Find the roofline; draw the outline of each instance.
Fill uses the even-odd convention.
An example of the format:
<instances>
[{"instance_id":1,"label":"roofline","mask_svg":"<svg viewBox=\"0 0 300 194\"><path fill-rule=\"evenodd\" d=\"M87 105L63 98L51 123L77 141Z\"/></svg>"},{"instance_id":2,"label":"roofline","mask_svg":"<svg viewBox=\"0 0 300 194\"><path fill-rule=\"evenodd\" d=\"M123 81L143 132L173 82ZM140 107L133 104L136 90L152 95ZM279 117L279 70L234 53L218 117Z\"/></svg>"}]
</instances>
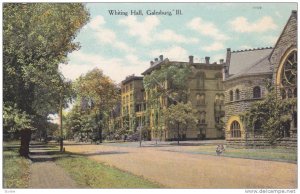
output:
<instances>
[{"instance_id":1,"label":"roofline","mask_svg":"<svg viewBox=\"0 0 300 194\"><path fill-rule=\"evenodd\" d=\"M120 83L125 84L131 81L136 80L143 80L143 77L141 76L132 76L127 78Z\"/></svg>"},{"instance_id":2,"label":"roofline","mask_svg":"<svg viewBox=\"0 0 300 194\"><path fill-rule=\"evenodd\" d=\"M293 16L295 16L297 20L297 10L292 10L292 12L283 29L279 37L276 42L274 47L273 48L273 49L268 58L269 62L270 60L275 48L276 48L279 42L279 41L281 38L283 34L283 33L286 29L288 24L292 17ZM298 26L297 27L298 29Z\"/></svg>"},{"instance_id":3,"label":"roofline","mask_svg":"<svg viewBox=\"0 0 300 194\"><path fill-rule=\"evenodd\" d=\"M231 76L233 77L230 77L223 81L223 82L232 81L239 78L240 78L255 76L267 75L265 76L270 75L271 75L274 73L272 72L265 72L261 73L252 73L239 75L235 77Z\"/></svg>"}]
</instances>

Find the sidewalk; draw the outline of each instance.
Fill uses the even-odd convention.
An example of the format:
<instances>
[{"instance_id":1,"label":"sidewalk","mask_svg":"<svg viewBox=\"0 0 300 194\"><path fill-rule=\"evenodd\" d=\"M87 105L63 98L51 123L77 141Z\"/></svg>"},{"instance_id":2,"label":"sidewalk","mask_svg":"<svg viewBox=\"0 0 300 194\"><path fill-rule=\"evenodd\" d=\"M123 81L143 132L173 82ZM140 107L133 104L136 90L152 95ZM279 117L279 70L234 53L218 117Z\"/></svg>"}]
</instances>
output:
<instances>
[{"instance_id":1,"label":"sidewalk","mask_svg":"<svg viewBox=\"0 0 300 194\"><path fill-rule=\"evenodd\" d=\"M54 161L56 157L58 157L59 152L49 145L41 144L34 144L30 146L30 157L33 162L30 167L30 173L29 188L35 188L33 189L45 188L53 189L62 188L77 188L75 181L70 178L69 176L60 166L56 165Z\"/></svg>"}]
</instances>

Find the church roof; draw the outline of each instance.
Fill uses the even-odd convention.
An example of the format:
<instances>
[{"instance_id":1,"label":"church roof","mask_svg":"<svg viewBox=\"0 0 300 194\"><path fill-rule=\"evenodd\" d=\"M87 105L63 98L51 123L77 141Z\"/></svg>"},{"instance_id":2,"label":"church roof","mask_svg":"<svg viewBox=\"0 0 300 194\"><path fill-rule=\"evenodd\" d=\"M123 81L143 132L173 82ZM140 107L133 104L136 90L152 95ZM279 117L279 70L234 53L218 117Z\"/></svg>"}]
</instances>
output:
<instances>
[{"instance_id":1,"label":"church roof","mask_svg":"<svg viewBox=\"0 0 300 194\"><path fill-rule=\"evenodd\" d=\"M235 51L231 52L230 58L229 71L229 79L246 75L260 74L265 73L271 73L270 64L268 58L273 49L270 46L266 48L252 49L239 51Z\"/></svg>"}]
</instances>

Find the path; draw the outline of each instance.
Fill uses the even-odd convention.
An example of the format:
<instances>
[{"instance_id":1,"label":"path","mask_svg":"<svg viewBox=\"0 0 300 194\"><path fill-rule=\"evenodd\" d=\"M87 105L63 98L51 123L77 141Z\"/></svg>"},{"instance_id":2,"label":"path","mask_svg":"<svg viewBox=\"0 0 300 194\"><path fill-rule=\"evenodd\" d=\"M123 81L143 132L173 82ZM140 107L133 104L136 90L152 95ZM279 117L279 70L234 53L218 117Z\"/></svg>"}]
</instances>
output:
<instances>
[{"instance_id":1,"label":"path","mask_svg":"<svg viewBox=\"0 0 300 194\"><path fill-rule=\"evenodd\" d=\"M91 145L66 145L66 150L71 152L80 153L90 158L132 173L162 184L169 188L297 188L297 165L295 164L281 162L233 158L221 157L198 154L192 154L181 152L166 151L166 145L159 147L145 147L139 148L136 142L136 147L123 145L119 146L115 144ZM190 146L173 146L169 145L168 150L177 149L189 149Z\"/></svg>"},{"instance_id":2,"label":"path","mask_svg":"<svg viewBox=\"0 0 300 194\"><path fill-rule=\"evenodd\" d=\"M46 146L41 144L36 144L30 146L30 153L31 151L30 157L33 162L30 167L30 173L29 188L49 188L53 189L62 188L76 188L76 184L61 167L55 164L54 159L58 156L54 153L58 153L50 146Z\"/></svg>"}]
</instances>

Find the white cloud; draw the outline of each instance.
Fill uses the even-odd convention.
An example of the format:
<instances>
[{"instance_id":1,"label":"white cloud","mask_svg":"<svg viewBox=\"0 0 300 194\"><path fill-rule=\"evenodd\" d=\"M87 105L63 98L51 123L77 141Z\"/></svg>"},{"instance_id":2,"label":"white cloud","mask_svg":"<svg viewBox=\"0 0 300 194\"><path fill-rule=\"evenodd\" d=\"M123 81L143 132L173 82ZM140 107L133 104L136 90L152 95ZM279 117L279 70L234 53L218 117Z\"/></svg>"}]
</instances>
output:
<instances>
[{"instance_id":1,"label":"white cloud","mask_svg":"<svg viewBox=\"0 0 300 194\"><path fill-rule=\"evenodd\" d=\"M94 30L96 39L97 40L99 44L107 44L120 50L128 52L134 52L135 50L135 49L127 45L125 42L118 40L116 33L112 30L108 28L107 29L104 25L106 22L103 16L99 15L92 19L91 22L87 26L93 30Z\"/></svg>"},{"instance_id":2,"label":"white cloud","mask_svg":"<svg viewBox=\"0 0 300 194\"><path fill-rule=\"evenodd\" d=\"M220 59L224 59L224 63L226 59L225 53L223 54L218 54L211 56L211 60L210 60L213 64L213 62L217 62L219 64L220 63Z\"/></svg>"},{"instance_id":3,"label":"white cloud","mask_svg":"<svg viewBox=\"0 0 300 194\"><path fill-rule=\"evenodd\" d=\"M134 74L139 75L148 68L149 64L148 62L140 60L137 56L133 55L128 55L123 58L108 58L98 55L92 54L88 54L78 51L70 54L69 58L71 58L73 62L66 65L64 64L60 64L60 70L66 78L74 80L80 76L85 74L95 68L99 68L103 70L104 74L109 76L113 80L117 83L121 82L127 75Z\"/></svg>"},{"instance_id":4,"label":"white cloud","mask_svg":"<svg viewBox=\"0 0 300 194\"><path fill-rule=\"evenodd\" d=\"M171 42L180 43L184 43L188 44L193 43L198 43L199 39L192 37L187 37L183 35L179 34L178 34L172 30L168 29L166 29L162 31L158 31L156 30L160 23L159 17L155 16L148 16L143 20L145 21L138 21L136 16L130 16L119 20L119 24L123 26L126 26L128 29L127 33L132 36L138 38L139 42L145 45L147 45L155 41Z\"/></svg>"},{"instance_id":5,"label":"white cloud","mask_svg":"<svg viewBox=\"0 0 300 194\"><path fill-rule=\"evenodd\" d=\"M106 23L104 17L100 15L97 16L93 19L91 21L88 25L88 27L89 27L95 30L99 30L103 24L104 25Z\"/></svg>"},{"instance_id":6,"label":"white cloud","mask_svg":"<svg viewBox=\"0 0 300 194\"><path fill-rule=\"evenodd\" d=\"M201 18L199 17L197 17L191 20L191 21L187 23L187 26L191 29L196 31L201 34L212 38L215 40L221 41L228 40L229 38L228 36L224 34L216 27L214 23L205 21Z\"/></svg>"},{"instance_id":7,"label":"white cloud","mask_svg":"<svg viewBox=\"0 0 300 194\"><path fill-rule=\"evenodd\" d=\"M164 55L164 58L168 58L169 60L176 61L188 61L188 55L189 57L187 50L179 46L175 46L173 47L168 48L164 49L160 49L154 50L150 53L150 56L156 58L160 55Z\"/></svg>"},{"instance_id":8,"label":"white cloud","mask_svg":"<svg viewBox=\"0 0 300 194\"><path fill-rule=\"evenodd\" d=\"M270 16L266 16L252 23L249 22L247 18L243 17L238 17L234 19L234 20L230 22L230 25L234 31L243 33L248 32L264 32L269 30L273 30L277 28L277 26L274 22L272 18Z\"/></svg>"},{"instance_id":9,"label":"white cloud","mask_svg":"<svg viewBox=\"0 0 300 194\"><path fill-rule=\"evenodd\" d=\"M266 36L262 36L260 37L261 41L265 43L266 44L271 45L269 46L274 46L275 45L278 38L277 36L267 35Z\"/></svg>"},{"instance_id":10,"label":"white cloud","mask_svg":"<svg viewBox=\"0 0 300 194\"><path fill-rule=\"evenodd\" d=\"M243 50L248 49L252 49L254 47L247 45L242 45L238 48Z\"/></svg>"},{"instance_id":11,"label":"white cloud","mask_svg":"<svg viewBox=\"0 0 300 194\"><path fill-rule=\"evenodd\" d=\"M111 31L113 30L103 28L103 29L97 31L95 35L98 41L102 43L105 43L110 44L115 42L116 40L116 36L115 32Z\"/></svg>"},{"instance_id":12,"label":"white cloud","mask_svg":"<svg viewBox=\"0 0 300 194\"><path fill-rule=\"evenodd\" d=\"M151 36L156 27L158 26L160 22L157 16L148 16L143 20L145 21L137 21L137 17L133 16L129 16L127 17L119 20L119 24L128 27L128 34L130 34L132 36L138 37L140 42L144 44L148 44L153 41Z\"/></svg>"},{"instance_id":13,"label":"white cloud","mask_svg":"<svg viewBox=\"0 0 300 194\"><path fill-rule=\"evenodd\" d=\"M223 44L224 43L219 42L216 42L212 43L212 44L208 46L204 46L203 49L204 50L209 52L210 51L216 51L221 50L225 48Z\"/></svg>"},{"instance_id":14,"label":"white cloud","mask_svg":"<svg viewBox=\"0 0 300 194\"><path fill-rule=\"evenodd\" d=\"M177 34L173 31L169 29L167 29L163 31L159 33L158 32L155 38L156 40L168 42L185 43L197 43L200 41L196 38L189 38L179 34Z\"/></svg>"}]
</instances>

